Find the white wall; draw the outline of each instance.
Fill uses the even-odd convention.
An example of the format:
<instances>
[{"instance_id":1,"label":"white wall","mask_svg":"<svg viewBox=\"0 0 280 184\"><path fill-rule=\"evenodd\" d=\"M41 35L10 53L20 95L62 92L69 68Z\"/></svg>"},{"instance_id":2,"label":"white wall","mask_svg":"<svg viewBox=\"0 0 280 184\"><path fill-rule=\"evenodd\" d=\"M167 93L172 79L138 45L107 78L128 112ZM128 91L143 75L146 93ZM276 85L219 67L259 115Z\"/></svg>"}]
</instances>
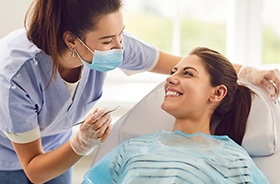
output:
<instances>
[{"instance_id":1,"label":"white wall","mask_svg":"<svg viewBox=\"0 0 280 184\"><path fill-rule=\"evenodd\" d=\"M4 37L7 34L12 31L23 27L24 25L24 18L25 14L28 9L29 5L31 4L32 0L0 0L0 25L0 38Z\"/></svg>"}]
</instances>

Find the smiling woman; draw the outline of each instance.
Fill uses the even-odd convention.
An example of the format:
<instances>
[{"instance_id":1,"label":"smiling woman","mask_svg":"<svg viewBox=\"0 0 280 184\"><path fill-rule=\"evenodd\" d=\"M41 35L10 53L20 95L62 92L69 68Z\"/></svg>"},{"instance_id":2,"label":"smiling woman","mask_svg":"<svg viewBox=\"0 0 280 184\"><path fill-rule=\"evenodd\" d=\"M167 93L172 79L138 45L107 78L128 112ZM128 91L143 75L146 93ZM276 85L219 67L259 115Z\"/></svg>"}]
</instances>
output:
<instances>
[{"instance_id":1,"label":"smiling woman","mask_svg":"<svg viewBox=\"0 0 280 184\"><path fill-rule=\"evenodd\" d=\"M251 102L251 94L249 89L244 86L239 86L236 82L237 76L232 65L224 56L217 52L206 48L196 48L187 57L183 58L179 64L175 66L171 72L171 76L167 78L165 86L166 92L171 91L176 92L180 96L170 96L167 94L161 108L166 111L178 120L183 119L188 119L188 121L196 123L189 123L190 127L186 126L187 123L183 123L183 127L185 127L187 133L191 133L199 131L203 133L211 134L226 134L240 145L244 134L246 125L246 121L250 110ZM182 126L182 123L175 124L173 128L182 130L182 127L176 127L176 125ZM209 122L211 124L206 124L205 122ZM242 99L241 103L238 98ZM216 124L217 121L222 123Z\"/></svg>"},{"instance_id":2,"label":"smiling woman","mask_svg":"<svg viewBox=\"0 0 280 184\"><path fill-rule=\"evenodd\" d=\"M263 174L256 166L246 151L239 145L244 135L244 130L250 109L251 103L251 92L247 87L238 85L237 80L237 75L232 65L224 56L217 52L207 48L197 48L184 58L172 69L171 74L166 80L165 87L165 97L161 107L165 111L176 119L175 120L172 133L165 130L145 135L125 141L109 153L92 167L86 174L84 178L84 184L91 183L176 183L255 183L269 183ZM230 132L224 127L230 127ZM244 97L248 100L243 101Z\"/></svg>"},{"instance_id":3,"label":"smiling woman","mask_svg":"<svg viewBox=\"0 0 280 184\"><path fill-rule=\"evenodd\" d=\"M206 111L205 107L208 102L209 94L211 89L214 90L210 83L209 78L207 72L204 68L203 64L201 60L198 56L194 55L189 55L182 60L179 64L174 67L171 73L171 76L167 78L165 86L166 94L164 101L162 105L162 109L166 111L170 114L178 119L188 117L192 122L192 118L197 119L198 117L202 117L202 113ZM209 125L205 124L203 119L203 125L196 124L197 128L202 128L202 126L207 126L202 129L204 129L203 133L210 133L209 129ZM227 94L225 89L220 89L221 91L224 90L224 93L221 93L221 95ZM193 128L185 127L189 130L193 130ZM182 109L179 112L177 108ZM176 95L169 95L170 93Z\"/></svg>"}]
</instances>

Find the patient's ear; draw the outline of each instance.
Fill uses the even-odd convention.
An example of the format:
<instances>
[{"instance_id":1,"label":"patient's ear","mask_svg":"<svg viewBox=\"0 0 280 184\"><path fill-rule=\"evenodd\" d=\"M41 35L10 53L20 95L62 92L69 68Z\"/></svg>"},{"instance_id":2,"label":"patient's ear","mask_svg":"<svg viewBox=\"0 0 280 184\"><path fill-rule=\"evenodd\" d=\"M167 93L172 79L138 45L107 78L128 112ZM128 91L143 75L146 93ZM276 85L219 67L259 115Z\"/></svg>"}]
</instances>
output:
<instances>
[{"instance_id":1,"label":"patient's ear","mask_svg":"<svg viewBox=\"0 0 280 184\"><path fill-rule=\"evenodd\" d=\"M215 87L212 94L211 93L210 100L212 102L218 102L220 101L226 96L227 92L227 87L224 85L220 85L216 87Z\"/></svg>"}]
</instances>

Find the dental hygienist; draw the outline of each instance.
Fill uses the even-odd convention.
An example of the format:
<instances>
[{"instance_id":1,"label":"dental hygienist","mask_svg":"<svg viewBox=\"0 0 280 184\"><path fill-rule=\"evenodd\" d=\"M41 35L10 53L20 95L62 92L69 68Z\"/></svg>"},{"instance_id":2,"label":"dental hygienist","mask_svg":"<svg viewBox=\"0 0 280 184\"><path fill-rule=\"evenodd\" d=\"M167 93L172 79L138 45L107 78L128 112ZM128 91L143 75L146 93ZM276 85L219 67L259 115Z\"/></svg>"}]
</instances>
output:
<instances>
[{"instance_id":1,"label":"dental hygienist","mask_svg":"<svg viewBox=\"0 0 280 184\"><path fill-rule=\"evenodd\" d=\"M22 29L11 33L0 40L0 156L0 183L10 184L18 183L22 184L29 183L71 183L71 168L82 156L90 153L95 146L106 140L111 130L111 118L104 109L96 109L90 112L77 133L72 135L70 127L84 117L92 108L102 94L102 87L107 71L112 70L118 67L128 74L145 71L168 74L181 58L167 54L128 35L123 33L124 25L121 10L121 0L41 0L35 0L26 17L26 30ZM256 72L258 77L255 82L267 87L275 86L275 94L278 95L279 78L276 70ZM251 80L256 80L254 73L244 75ZM235 69L239 72L240 66L235 64Z\"/></svg>"}]
</instances>

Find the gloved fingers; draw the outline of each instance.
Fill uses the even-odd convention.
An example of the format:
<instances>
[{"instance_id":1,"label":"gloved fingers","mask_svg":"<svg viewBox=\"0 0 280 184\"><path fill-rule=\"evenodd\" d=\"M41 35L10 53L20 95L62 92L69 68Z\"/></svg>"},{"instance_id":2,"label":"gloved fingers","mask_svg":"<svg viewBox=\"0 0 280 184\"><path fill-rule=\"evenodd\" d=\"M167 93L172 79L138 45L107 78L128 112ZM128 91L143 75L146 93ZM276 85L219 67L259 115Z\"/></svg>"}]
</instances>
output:
<instances>
[{"instance_id":1,"label":"gloved fingers","mask_svg":"<svg viewBox=\"0 0 280 184\"><path fill-rule=\"evenodd\" d=\"M266 84L265 85L269 92L272 97L277 98L278 98L279 94L280 78L280 73L278 69L273 69L275 70L270 70L266 72L264 76L264 80Z\"/></svg>"},{"instance_id":2,"label":"gloved fingers","mask_svg":"<svg viewBox=\"0 0 280 184\"><path fill-rule=\"evenodd\" d=\"M268 95L270 99L275 100L278 96L278 88L275 83L271 80L264 79L260 81L260 85L267 90L269 94Z\"/></svg>"},{"instance_id":3,"label":"gloved fingers","mask_svg":"<svg viewBox=\"0 0 280 184\"><path fill-rule=\"evenodd\" d=\"M105 133L107 129L110 125L112 120L111 116L108 114L104 116L98 121L94 124L95 127L93 128L95 132L94 137L98 137L98 138L102 137L104 133Z\"/></svg>"},{"instance_id":4,"label":"gloved fingers","mask_svg":"<svg viewBox=\"0 0 280 184\"><path fill-rule=\"evenodd\" d=\"M99 119L94 122L92 121L85 122L83 126L87 128L82 130L82 131L95 132L97 132L100 128L101 130L101 132L104 128L102 130L102 127L107 127L110 123L112 119L110 115L108 114L107 114L103 116Z\"/></svg>"},{"instance_id":5,"label":"gloved fingers","mask_svg":"<svg viewBox=\"0 0 280 184\"><path fill-rule=\"evenodd\" d=\"M80 139L83 139L84 142L89 145L94 142L95 145L96 143L96 141L100 139L98 138L102 138L102 141L106 139L106 135L104 139L103 136L107 129L110 125L112 119L110 115L108 114L105 115L100 118L102 119L100 119L93 124L91 124L91 127L86 129L80 130ZM80 126L85 126L83 125L82 125ZM87 142L89 143L86 143Z\"/></svg>"},{"instance_id":6,"label":"gloved fingers","mask_svg":"<svg viewBox=\"0 0 280 184\"><path fill-rule=\"evenodd\" d=\"M98 120L99 119L103 116L104 116L107 111L107 108L97 108L97 110L96 108L94 112L93 110L93 114L92 112L91 116L89 116L89 118L93 118L94 120L94 118Z\"/></svg>"},{"instance_id":7,"label":"gloved fingers","mask_svg":"<svg viewBox=\"0 0 280 184\"><path fill-rule=\"evenodd\" d=\"M280 79L280 73L278 69L270 70L260 70L248 67L246 67L242 70L241 74L245 75L246 73L246 78L244 79L247 79L253 83L266 89L269 93L269 98L273 99L271 100L275 100L278 98L280 91L279 93Z\"/></svg>"},{"instance_id":8,"label":"gloved fingers","mask_svg":"<svg viewBox=\"0 0 280 184\"><path fill-rule=\"evenodd\" d=\"M113 126L112 125L111 123L106 129L102 136L102 137L99 138L100 141L103 142L108 138L111 132Z\"/></svg>"},{"instance_id":9,"label":"gloved fingers","mask_svg":"<svg viewBox=\"0 0 280 184\"><path fill-rule=\"evenodd\" d=\"M97 113L99 113L97 112L103 109L101 109L97 107L98 108L96 108L91 112L89 112L91 113L87 115L84 119L84 120L89 119L92 115L93 116ZM84 122L85 122L86 121L84 121Z\"/></svg>"},{"instance_id":10,"label":"gloved fingers","mask_svg":"<svg viewBox=\"0 0 280 184\"><path fill-rule=\"evenodd\" d=\"M96 125L98 126L95 125L99 120L103 118L103 117L107 111L106 112L106 108L100 109L98 109L98 108L94 110L93 113L90 114L85 121L80 127L80 129L81 131L94 130L98 129L100 126L100 124Z\"/></svg>"},{"instance_id":11,"label":"gloved fingers","mask_svg":"<svg viewBox=\"0 0 280 184\"><path fill-rule=\"evenodd\" d=\"M98 108L96 108L86 117L90 117L90 116L95 114L96 113L101 110L101 109L97 107Z\"/></svg>"},{"instance_id":12,"label":"gloved fingers","mask_svg":"<svg viewBox=\"0 0 280 184\"><path fill-rule=\"evenodd\" d=\"M278 98L280 91L279 93L280 81L280 71L278 69L274 69L273 72L271 72L269 80L270 80L270 81L273 85L276 90L277 96Z\"/></svg>"},{"instance_id":13,"label":"gloved fingers","mask_svg":"<svg viewBox=\"0 0 280 184\"><path fill-rule=\"evenodd\" d=\"M270 88L272 92L273 93L269 93L271 94L270 98L273 98L271 99L276 100L278 98L279 94L279 83L277 84L272 80L268 80L270 84L269 90Z\"/></svg>"}]
</instances>

